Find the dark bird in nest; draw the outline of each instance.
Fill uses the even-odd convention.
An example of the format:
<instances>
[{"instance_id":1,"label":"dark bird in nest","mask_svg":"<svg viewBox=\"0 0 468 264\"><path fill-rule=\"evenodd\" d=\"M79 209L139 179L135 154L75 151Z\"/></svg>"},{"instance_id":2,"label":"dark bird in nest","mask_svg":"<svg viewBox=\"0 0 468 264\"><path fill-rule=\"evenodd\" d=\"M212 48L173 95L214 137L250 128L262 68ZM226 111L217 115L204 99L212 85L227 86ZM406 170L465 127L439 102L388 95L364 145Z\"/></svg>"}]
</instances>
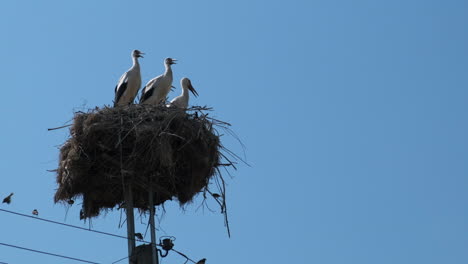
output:
<instances>
[{"instance_id":1,"label":"dark bird in nest","mask_svg":"<svg viewBox=\"0 0 468 264\"><path fill-rule=\"evenodd\" d=\"M198 264L205 264L206 260L206 258L204 258L202 259L195 263Z\"/></svg>"},{"instance_id":2,"label":"dark bird in nest","mask_svg":"<svg viewBox=\"0 0 468 264\"><path fill-rule=\"evenodd\" d=\"M74 204L74 200L70 199L66 202L70 205L73 205Z\"/></svg>"},{"instance_id":3,"label":"dark bird in nest","mask_svg":"<svg viewBox=\"0 0 468 264\"><path fill-rule=\"evenodd\" d=\"M39 214L38 210L36 209L35 208L32 212L33 215L38 216Z\"/></svg>"},{"instance_id":4,"label":"dark bird in nest","mask_svg":"<svg viewBox=\"0 0 468 264\"><path fill-rule=\"evenodd\" d=\"M10 204L11 202L11 197L12 197L14 193L12 193L3 199L3 203L5 203Z\"/></svg>"},{"instance_id":5,"label":"dark bird in nest","mask_svg":"<svg viewBox=\"0 0 468 264\"><path fill-rule=\"evenodd\" d=\"M135 237L138 239L143 240L143 237L141 233L135 233Z\"/></svg>"}]
</instances>

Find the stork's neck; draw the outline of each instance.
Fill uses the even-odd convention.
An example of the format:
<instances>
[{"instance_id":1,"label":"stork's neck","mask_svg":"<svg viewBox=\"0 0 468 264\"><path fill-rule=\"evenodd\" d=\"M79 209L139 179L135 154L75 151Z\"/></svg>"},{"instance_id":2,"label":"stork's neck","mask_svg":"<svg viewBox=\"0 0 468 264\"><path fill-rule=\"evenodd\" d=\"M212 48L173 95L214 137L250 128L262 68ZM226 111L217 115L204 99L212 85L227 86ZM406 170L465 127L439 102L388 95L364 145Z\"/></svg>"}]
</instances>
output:
<instances>
[{"instance_id":1,"label":"stork's neck","mask_svg":"<svg viewBox=\"0 0 468 264\"><path fill-rule=\"evenodd\" d=\"M169 64L165 64L165 71L164 75L167 76L171 77L172 79L172 72L171 65Z\"/></svg>"},{"instance_id":2,"label":"stork's neck","mask_svg":"<svg viewBox=\"0 0 468 264\"><path fill-rule=\"evenodd\" d=\"M188 88L184 86L182 86L182 91L181 95L185 97L186 96L188 96Z\"/></svg>"},{"instance_id":3,"label":"stork's neck","mask_svg":"<svg viewBox=\"0 0 468 264\"><path fill-rule=\"evenodd\" d=\"M139 62L137 57L133 57L132 60L133 58L133 64L132 68L139 68L140 67Z\"/></svg>"}]
</instances>

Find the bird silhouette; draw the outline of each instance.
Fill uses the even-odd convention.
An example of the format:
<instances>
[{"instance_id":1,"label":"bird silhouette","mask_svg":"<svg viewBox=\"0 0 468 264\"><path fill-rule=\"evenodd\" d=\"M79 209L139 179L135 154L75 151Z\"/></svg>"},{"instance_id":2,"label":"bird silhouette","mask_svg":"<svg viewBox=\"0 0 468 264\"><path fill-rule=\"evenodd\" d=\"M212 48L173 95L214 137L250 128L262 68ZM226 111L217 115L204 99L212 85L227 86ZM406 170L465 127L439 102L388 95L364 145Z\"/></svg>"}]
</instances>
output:
<instances>
[{"instance_id":1,"label":"bird silhouette","mask_svg":"<svg viewBox=\"0 0 468 264\"><path fill-rule=\"evenodd\" d=\"M215 193L213 193L212 196L217 199L218 198L222 195Z\"/></svg>"},{"instance_id":2,"label":"bird silhouette","mask_svg":"<svg viewBox=\"0 0 468 264\"><path fill-rule=\"evenodd\" d=\"M37 209L34 209L32 212L33 215L38 216L39 213Z\"/></svg>"},{"instance_id":3,"label":"bird silhouette","mask_svg":"<svg viewBox=\"0 0 468 264\"><path fill-rule=\"evenodd\" d=\"M143 237L141 233L135 233L135 237L138 239L143 240Z\"/></svg>"},{"instance_id":4,"label":"bird silhouette","mask_svg":"<svg viewBox=\"0 0 468 264\"><path fill-rule=\"evenodd\" d=\"M11 202L11 197L12 197L14 193L11 193L11 194L4 198L2 203L5 203L10 204Z\"/></svg>"},{"instance_id":5,"label":"bird silhouette","mask_svg":"<svg viewBox=\"0 0 468 264\"><path fill-rule=\"evenodd\" d=\"M206 258L204 258L200 260L195 264L205 264L206 260Z\"/></svg>"}]
</instances>

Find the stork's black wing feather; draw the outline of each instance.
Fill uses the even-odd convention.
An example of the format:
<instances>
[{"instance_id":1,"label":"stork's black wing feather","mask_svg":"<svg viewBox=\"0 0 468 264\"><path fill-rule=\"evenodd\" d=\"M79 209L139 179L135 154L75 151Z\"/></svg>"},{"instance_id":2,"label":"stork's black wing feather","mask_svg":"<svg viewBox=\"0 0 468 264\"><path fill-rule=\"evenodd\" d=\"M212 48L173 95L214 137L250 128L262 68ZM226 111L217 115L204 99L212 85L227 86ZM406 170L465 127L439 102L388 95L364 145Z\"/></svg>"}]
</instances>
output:
<instances>
[{"instance_id":1,"label":"stork's black wing feather","mask_svg":"<svg viewBox=\"0 0 468 264\"><path fill-rule=\"evenodd\" d=\"M144 102L145 101L152 96L152 95L154 91L154 87L150 87L152 88L148 89L145 93L145 89L143 89L143 91L142 95L140 99L140 103Z\"/></svg>"},{"instance_id":2,"label":"stork's black wing feather","mask_svg":"<svg viewBox=\"0 0 468 264\"><path fill-rule=\"evenodd\" d=\"M119 101L121 97L124 93L127 87L128 80L125 80L118 88L116 85L115 91L115 95L114 106L116 106Z\"/></svg>"}]
</instances>

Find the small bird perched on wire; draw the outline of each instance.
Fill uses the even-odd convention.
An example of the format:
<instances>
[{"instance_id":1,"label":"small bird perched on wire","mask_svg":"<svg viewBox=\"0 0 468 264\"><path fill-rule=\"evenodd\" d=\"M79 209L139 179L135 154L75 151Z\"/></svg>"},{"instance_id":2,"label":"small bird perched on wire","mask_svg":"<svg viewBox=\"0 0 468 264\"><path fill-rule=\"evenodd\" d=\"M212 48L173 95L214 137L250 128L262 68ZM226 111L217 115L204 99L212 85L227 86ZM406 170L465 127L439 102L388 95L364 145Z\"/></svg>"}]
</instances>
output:
<instances>
[{"instance_id":1,"label":"small bird perched on wire","mask_svg":"<svg viewBox=\"0 0 468 264\"><path fill-rule=\"evenodd\" d=\"M195 264L205 264L206 260L206 258L204 258L200 260Z\"/></svg>"},{"instance_id":2,"label":"small bird perched on wire","mask_svg":"<svg viewBox=\"0 0 468 264\"><path fill-rule=\"evenodd\" d=\"M189 78L183 77L180 82L182 90L182 94L178 96L171 100L168 106L174 106L180 108L186 109L188 107L189 97L189 90L195 97L199 96L197 92L192 85L192 84Z\"/></svg>"},{"instance_id":3,"label":"small bird perched on wire","mask_svg":"<svg viewBox=\"0 0 468 264\"><path fill-rule=\"evenodd\" d=\"M11 194L4 198L2 203L5 203L10 204L11 202L11 197L12 197L14 193L11 193Z\"/></svg>"},{"instance_id":4,"label":"small bird perched on wire","mask_svg":"<svg viewBox=\"0 0 468 264\"><path fill-rule=\"evenodd\" d=\"M135 237L138 239L143 240L143 237L141 233L135 233Z\"/></svg>"},{"instance_id":5,"label":"small bird perched on wire","mask_svg":"<svg viewBox=\"0 0 468 264\"><path fill-rule=\"evenodd\" d=\"M38 214L39 214L37 209L34 209L32 212L33 215L38 216Z\"/></svg>"},{"instance_id":6,"label":"small bird perched on wire","mask_svg":"<svg viewBox=\"0 0 468 264\"><path fill-rule=\"evenodd\" d=\"M121 76L115 89L115 93L114 106L123 106L131 104L134 100L141 86L141 79L140 66L137 58L143 58L141 51L137 50L133 50L132 53L133 64L131 68Z\"/></svg>"},{"instance_id":7,"label":"small bird perched on wire","mask_svg":"<svg viewBox=\"0 0 468 264\"><path fill-rule=\"evenodd\" d=\"M172 85L173 79L173 75L171 65L176 64L177 59L170 58L166 58L164 62L165 66L165 70L164 74L158 76L150 80L143 89L140 100L140 104L151 104L156 105L165 102L167 94L170 92Z\"/></svg>"}]
</instances>

